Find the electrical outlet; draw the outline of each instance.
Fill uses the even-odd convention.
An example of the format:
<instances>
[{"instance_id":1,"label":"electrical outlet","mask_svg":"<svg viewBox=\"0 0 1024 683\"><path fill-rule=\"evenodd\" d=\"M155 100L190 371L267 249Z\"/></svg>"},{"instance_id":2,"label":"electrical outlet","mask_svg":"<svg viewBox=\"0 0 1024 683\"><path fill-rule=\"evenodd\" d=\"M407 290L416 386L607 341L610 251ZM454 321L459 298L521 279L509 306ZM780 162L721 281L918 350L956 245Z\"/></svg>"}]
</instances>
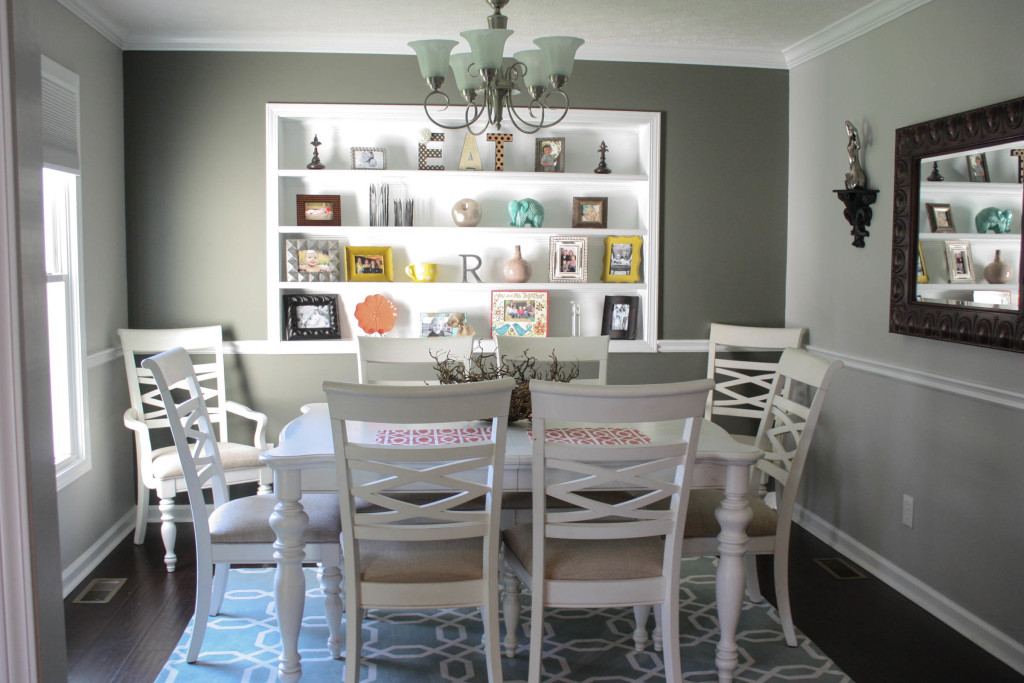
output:
<instances>
[{"instance_id":1,"label":"electrical outlet","mask_svg":"<svg viewBox=\"0 0 1024 683\"><path fill-rule=\"evenodd\" d=\"M914 499L910 496L904 493L903 497L902 512L902 523L908 527L913 528L914 506Z\"/></svg>"}]
</instances>

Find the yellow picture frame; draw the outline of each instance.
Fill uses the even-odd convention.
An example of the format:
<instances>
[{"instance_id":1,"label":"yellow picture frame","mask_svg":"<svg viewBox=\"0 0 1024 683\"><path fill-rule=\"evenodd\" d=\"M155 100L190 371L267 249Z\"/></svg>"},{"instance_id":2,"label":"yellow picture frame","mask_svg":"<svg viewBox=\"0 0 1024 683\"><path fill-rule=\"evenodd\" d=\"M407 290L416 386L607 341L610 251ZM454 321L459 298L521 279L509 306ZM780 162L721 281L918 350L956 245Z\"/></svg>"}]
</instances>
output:
<instances>
[{"instance_id":1,"label":"yellow picture frame","mask_svg":"<svg viewBox=\"0 0 1024 683\"><path fill-rule=\"evenodd\" d=\"M612 282L631 283L640 281L640 268L642 261L642 253L643 238L639 236L612 236L605 238L605 249L604 264L601 279L605 282Z\"/></svg>"},{"instance_id":2,"label":"yellow picture frame","mask_svg":"<svg viewBox=\"0 0 1024 683\"><path fill-rule=\"evenodd\" d=\"M928 277L922 246L920 242L918 242L917 249L918 254L917 269L917 284L925 284L929 283L929 275Z\"/></svg>"},{"instance_id":3,"label":"yellow picture frame","mask_svg":"<svg viewBox=\"0 0 1024 683\"><path fill-rule=\"evenodd\" d=\"M346 280L350 282L393 282L393 273L392 247L381 247L345 246Z\"/></svg>"}]
</instances>

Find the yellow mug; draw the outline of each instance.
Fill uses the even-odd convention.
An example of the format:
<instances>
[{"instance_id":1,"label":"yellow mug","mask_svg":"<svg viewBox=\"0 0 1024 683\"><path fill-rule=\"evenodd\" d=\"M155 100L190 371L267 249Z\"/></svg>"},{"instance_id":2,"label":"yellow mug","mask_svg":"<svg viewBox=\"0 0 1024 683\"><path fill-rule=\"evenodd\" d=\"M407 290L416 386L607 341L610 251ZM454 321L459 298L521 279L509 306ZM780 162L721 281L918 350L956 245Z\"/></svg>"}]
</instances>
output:
<instances>
[{"instance_id":1,"label":"yellow mug","mask_svg":"<svg viewBox=\"0 0 1024 683\"><path fill-rule=\"evenodd\" d=\"M420 282L433 282L437 276L437 263L420 263L418 264L410 264L405 269L406 275L411 279Z\"/></svg>"}]
</instances>

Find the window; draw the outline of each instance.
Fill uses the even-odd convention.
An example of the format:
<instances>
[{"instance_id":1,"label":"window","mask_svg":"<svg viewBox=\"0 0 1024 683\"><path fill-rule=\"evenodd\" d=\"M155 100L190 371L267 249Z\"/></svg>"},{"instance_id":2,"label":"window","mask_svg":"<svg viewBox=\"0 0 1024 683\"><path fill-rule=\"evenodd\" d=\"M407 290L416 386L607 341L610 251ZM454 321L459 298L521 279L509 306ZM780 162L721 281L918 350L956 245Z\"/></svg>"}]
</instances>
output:
<instances>
[{"instance_id":1,"label":"window","mask_svg":"<svg viewBox=\"0 0 1024 683\"><path fill-rule=\"evenodd\" d=\"M51 402L55 462L59 489L90 469L88 449L85 364L82 319L80 200L80 178L78 152L78 79L76 75L44 57L42 73L42 99L44 154L43 183L43 212Z\"/></svg>"}]
</instances>

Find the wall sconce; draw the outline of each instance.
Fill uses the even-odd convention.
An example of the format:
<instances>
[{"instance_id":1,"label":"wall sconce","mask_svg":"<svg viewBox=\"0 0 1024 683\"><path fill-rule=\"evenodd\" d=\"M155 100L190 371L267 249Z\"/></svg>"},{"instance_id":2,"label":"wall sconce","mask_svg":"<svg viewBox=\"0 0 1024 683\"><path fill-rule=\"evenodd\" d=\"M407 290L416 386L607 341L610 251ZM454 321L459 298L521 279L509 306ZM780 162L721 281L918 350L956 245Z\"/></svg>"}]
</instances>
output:
<instances>
[{"instance_id":1,"label":"wall sconce","mask_svg":"<svg viewBox=\"0 0 1024 683\"><path fill-rule=\"evenodd\" d=\"M848 138L847 149L850 167L845 177L845 189L833 190L846 207L843 214L852 227L851 234L854 238L852 245L861 249L865 246L864 238L870 235L865 226L869 226L873 214L870 205L876 201L878 190L867 189L867 177L860 160L861 143L859 133L856 128L850 121L845 121Z\"/></svg>"}]
</instances>

